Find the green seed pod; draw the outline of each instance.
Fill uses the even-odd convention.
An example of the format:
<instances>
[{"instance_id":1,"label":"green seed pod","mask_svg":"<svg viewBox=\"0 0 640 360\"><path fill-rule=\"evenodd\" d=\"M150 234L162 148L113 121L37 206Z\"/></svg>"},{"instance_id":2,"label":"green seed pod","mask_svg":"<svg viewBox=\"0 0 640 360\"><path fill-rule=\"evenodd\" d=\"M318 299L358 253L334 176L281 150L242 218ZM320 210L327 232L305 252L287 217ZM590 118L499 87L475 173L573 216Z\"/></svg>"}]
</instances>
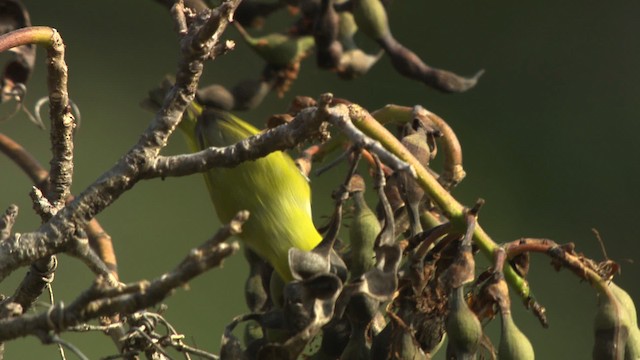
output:
<instances>
[{"instance_id":1,"label":"green seed pod","mask_svg":"<svg viewBox=\"0 0 640 360\"><path fill-rule=\"evenodd\" d=\"M463 285L453 290L449 299L449 313L445 322L447 334L449 335L449 341L447 347L447 358L454 358L459 360L466 359L475 359L483 333L481 324L477 317L469 308L464 297Z\"/></svg>"},{"instance_id":2,"label":"green seed pod","mask_svg":"<svg viewBox=\"0 0 640 360\"><path fill-rule=\"evenodd\" d=\"M599 295L597 311L594 323L595 336L595 340L592 354L594 359L625 359L625 349L629 335L629 329L630 321L627 312L623 306L621 301L618 300L613 291L609 293Z\"/></svg>"},{"instance_id":3,"label":"green seed pod","mask_svg":"<svg viewBox=\"0 0 640 360\"><path fill-rule=\"evenodd\" d=\"M278 67L285 67L297 62L307 54L314 46L314 40L312 36L294 36L277 33L273 33L262 37L253 37L246 32L240 25L236 24L236 26L240 32L245 42L261 57L270 65Z\"/></svg>"},{"instance_id":4,"label":"green seed pod","mask_svg":"<svg viewBox=\"0 0 640 360\"><path fill-rule=\"evenodd\" d=\"M353 0L353 9L352 11L355 22L359 28L369 37L374 40L376 40L389 37L391 34L386 10L380 0Z\"/></svg>"},{"instance_id":5,"label":"green seed pod","mask_svg":"<svg viewBox=\"0 0 640 360\"><path fill-rule=\"evenodd\" d=\"M633 326L630 328L629 335L625 348L625 360L635 360L640 359L640 330L637 326Z\"/></svg>"},{"instance_id":6,"label":"green seed pod","mask_svg":"<svg viewBox=\"0 0 640 360\"><path fill-rule=\"evenodd\" d=\"M529 340L520 330L516 325L509 311L501 312L502 325L500 342L498 350L498 360L525 360L534 359L534 350Z\"/></svg>"},{"instance_id":7,"label":"green seed pod","mask_svg":"<svg viewBox=\"0 0 640 360\"><path fill-rule=\"evenodd\" d=\"M425 360L427 359L426 355L419 345L412 333L410 328L406 328L398 326L394 330L393 338L391 348L392 353L398 360Z\"/></svg>"},{"instance_id":8,"label":"green seed pod","mask_svg":"<svg viewBox=\"0 0 640 360\"><path fill-rule=\"evenodd\" d=\"M340 41L345 49L350 49L357 48L353 38L358 29L352 14L347 11L343 11L339 13L339 25L338 36Z\"/></svg>"},{"instance_id":9,"label":"green seed pod","mask_svg":"<svg viewBox=\"0 0 640 360\"><path fill-rule=\"evenodd\" d=\"M627 292L612 282L609 283L609 288L612 293L620 303L623 308L626 312L628 316L630 324L636 327L638 325L636 308L633 300Z\"/></svg>"},{"instance_id":10,"label":"green seed pod","mask_svg":"<svg viewBox=\"0 0 640 360\"><path fill-rule=\"evenodd\" d=\"M356 175L349 186L353 187L354 182L359 181L359 188L353 192L352 198L354 203L354 208L353 219L351 223L349 236L351 245L351 261L350 268L352 278L357 278L369 270L375 265L374 246L375 239L381 231L381 227L374 212L368 206L364 198L364 182L360 176Z\"/></svg>"},{"instance_id":11,"label":"green seed pod","mask_svg":"<svg viewBox=\"0 0 640 360\"><path fill-rule=\"evenodd\" d=\"M608 284L610 291L619 303L624 311L624 317L628 323L629 333L625 348L625 360L635 360L640 359L640 329L638 328L637 313L635 305L632 299L627 292L612 282Z\"/></svg>"}]
</instances>

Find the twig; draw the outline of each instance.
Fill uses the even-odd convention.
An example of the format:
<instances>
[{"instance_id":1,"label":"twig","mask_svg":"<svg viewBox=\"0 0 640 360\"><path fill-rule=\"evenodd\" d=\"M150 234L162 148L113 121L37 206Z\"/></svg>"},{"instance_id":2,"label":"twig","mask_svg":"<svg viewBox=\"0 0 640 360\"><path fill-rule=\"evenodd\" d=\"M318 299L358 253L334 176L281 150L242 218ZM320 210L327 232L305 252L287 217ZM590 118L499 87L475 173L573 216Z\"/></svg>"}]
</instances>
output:
<instances>
[{"instance_id":1,"label":"twig","mask_svg":"<svg viewBox=\"0 0 640 360\"><path fill-rule=\"evenodd\" d=\"M12 241L3 243L0 247L0 281L17 268L30 263L34 260L48 256L64 250L67 243L79 227L83 227L87 222L116 200L119 196L136 184L145 168L167 143L169 137L175 129L186 107L193 100L197 83L202 72L203 62L211 56L214 48L220 51L227 49L216 47L224 30L240 0L230 0L222 3L218 9L202 14L191 28L191 32L182 39L183 56L180 61L176 78L176 84L165 99L162 110L158 112L155 119L141 137L139 141L113 168L108 171L36 232L21 234L19 245L15 234ZM24 32L16 31L0 37L0 51L27 42L46 43L50 40L52 32L51 28L30 28L33 32L31 37L26 37Z\"/></svg>"},{"instance_id":2,"label":"twig","mask_svg":"<svg viewBox=\"0 0 640 360\"><path fill-rule=\"evenodd\" d=\"M63 355L63 360L67 360L64 355L63 347L68 349L78 357L82 360L90 360L86 355L84 355L80 349L71 343L61 338L56 335L52 335L45 338L45 342L48 342L58 344Z\"/></svg>"},{"instance_id":3,"label":"twig","mask_svg":"<svg viewBox=\"0 0 640 360\"><path fill-rule=\"evenodd\" d=\"M51 167L49 179L50 183L49 192L46 197L58 210L64 206L65 199L69 196L73 173L73 130L75 126L75 120L71 112L67 87L68 73L64 58L65 46L58 32L53 28L50 43L47 47L47 65L51 129L50 133L53 155L50 163Z\"/></svg>"},{"instance_id":4,"label":"twig","mask_svg":"<svg viewBox=\"0 0 640 360\"><path fill-rule=\"evenodd\" d=\"M370 114L358 105L352 104L349 108L349 115L358 129L368 136L381 142L384 147L403 161L409 164L417 181L427 194L437 205L450 220L460 224L465 224L465 209L437 180L429 171L422 166L416 158L401 145L400 141L396 138ZM529 284L508 265L504 270L504 275L507 281L515 288L518 295L528 303L531 299ZM482 228L479 223L475 225L473 239L487 258L492 259L495 250L498 246Z\"/></svg>"},{"instance_id":5,"label":"twig","mask_svg":"<svg viewBox=\"0 0 640 360\"><path fill-rule=\"evenodd\" d=\"M13 204L7 208L5 212L0 219L0 243L6 240L10 237L12 228L15 222L18 215L18 207Z\"/></svg>"},{"instance_id":6,"label":"twig","mask_svg":"<svg viewBox=\"0 0 640 360\"><path fill-rule=\"evenodd\" d=\"M119 313L124 314L130 314L157 304L192 279L210 269L219 266L225 258L239 251L239 243L229 244L222 242L241 231L241 227L248 218L248 212L240 212L230 223L219 230L212 238L196 248L190 251L188 256L175 268L171 271L150 282L143 281L118 288L105 287L105 283L100 277L93 286L81 294L70 306L66 307L61 303L51 307L48 311L37 314L26 314L21 317L0 320L0 342L39 332L47 332L52 330L58 332L101 316L108 316Z\"/></svg>"},{"instance_id":7,"label":"twig","mask_svg":"<svg viewBox=\"0 0 640 360\"><path fill-rule=\"evenodd\" d=\"M48 173L30 153L19 144L7 136L0 133L0 151L20 167L27 175L37 187L42 188L48 177Z\"/></svg>"},{"instance_id":8,"label":"twig","mask_svg":"<svg viewBox=\"0 0 640 360\"><path fill-rule=\"evenodd\" d=\"M0 151L2 152L24 171L27 176L31 179L36 187L45 190L47 186L49 173L42 166L30 153L19 144L4 134L0 134ZM94 217L86 226L86 230L90 245L109 269L114 277L118 279L117 268L117 262L111 238L100 225L98 221ZM67 202L73 201L74 197L70 194L67 198Z\"/></svg>"}]
</instances>

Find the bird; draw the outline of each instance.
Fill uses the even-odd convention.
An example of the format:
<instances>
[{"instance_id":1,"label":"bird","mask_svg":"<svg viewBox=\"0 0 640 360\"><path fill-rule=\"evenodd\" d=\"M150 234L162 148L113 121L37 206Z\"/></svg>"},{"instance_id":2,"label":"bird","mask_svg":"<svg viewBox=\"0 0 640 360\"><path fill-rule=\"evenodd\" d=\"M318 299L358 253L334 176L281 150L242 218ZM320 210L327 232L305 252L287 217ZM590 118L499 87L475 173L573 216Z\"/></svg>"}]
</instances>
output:
<instances>
[{"instance_id":1,"label":"bird","mask_svg":"<svg viewBox=\"0 0 640 360\"><path fill-rule=\"evenodd\" d=\"M227 223L241 210L248 210L251 215L238 236L246 246L270 263L283 280L289 281L293 279L288 263L288 254L290 247L310 252L323 239L313 224L311 206L311 192L307 178L301 173L290 156L283 151L276 151L262 158L244 162L234 167L215 167L205 172L204 176L210 197L220 222ZM180 127L187 138L187 143L193 152L212 147L224 147L234 144L260 132L257 128L229 112L201 106L194 102L188 109Z\"/></svg>"}]
</instances>

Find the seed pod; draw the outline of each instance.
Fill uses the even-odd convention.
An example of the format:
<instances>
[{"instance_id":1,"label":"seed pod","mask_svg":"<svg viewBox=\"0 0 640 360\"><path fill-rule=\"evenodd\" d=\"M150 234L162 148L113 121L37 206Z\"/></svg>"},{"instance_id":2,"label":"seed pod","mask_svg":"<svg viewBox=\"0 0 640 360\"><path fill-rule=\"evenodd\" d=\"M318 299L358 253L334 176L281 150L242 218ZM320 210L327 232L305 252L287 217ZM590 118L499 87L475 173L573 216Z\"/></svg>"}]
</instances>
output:
<instances>
[{"instance_id":1,"label":"seed pod","mask_svg":"<svg viewBox=\"0 0 640 360\"><path fill-rule=\"evenodd\" d=\"M302 58L314 47L314 40L312 36L297 36L274 33L261 37L253 37L249 34L239 24L235 23L245 42L261 57L270 65L278 67L286 67L298 62Z\"/></svg>"},{"instance_id":2,"label":"seed pod","mask_svg":"<svg viewBox=\"0 0 640 360\"><path fill-rule=\"evenodd\" d=\"M609 289L622 308L623 314L620 315L624 318L623 323L628 322L629 333L625 348L625 360L640 359L640 330L638 327L636 308L632 298L630 297L628 293L611 281L609 284Z\"/></svg>"},{"instance_id":3,"label":"seed pod","mask_svg":"<svg viewBox=\"0 0 640 360\"><path fill-rule=\"evenodd\" d=\"M389 56L392 64L398 73L406 77L425 83L425 84L443 92L452 93L464 92L475 86L483 71L477 72L474 76L467 78L458 75L449 71L433 68L424 63L422 59L411 50L407 48L397 41L391 36L379 39L379 43Z\"/></svg>"},{"instance_id":4,"label":"seed pod","mask_svg":"<svg viewBox=\"0 0 640 360\"><path fill-rule=\"evenodd\" d=\"M629 319L626 312L621 303L612 292L599 295L597 311L594 323L595 336L595 340L592 354L594 359L624 359L625 355L625 348L629 334Z\"/></svg>"},{"instance_id":5,"label":"seed pod","mask_svg":"<svg viewBox=\"0 0 640 360\"><path fill-rule=\"evenodd\" d=\"M343 52L338 64L337 69L338 76L343 79L349 80L357 78L367 73L372 66L380 59L383 52L374 55L370 55L357 48L353 48Z\"/></svg>"},{"instance_id":6,"label":"seed pod","mask_svg":"<svg viewBox=\"0 0 640 360\"><path fill-rule=\"evenodd\" d=\"M358 29L354 19L352 13L347 11L338 12L339 16L339 29L338 34L340 41L345 49L352 49L357 47L353 38Z\"/></svg>"},{"instance_id":7,"label":"seed pod","mask_svg":"<svg viewBox=\"0 0 640 360\"><path fill-rule=\"evenodd\" d=\"M620 303L623 308L627 313L630 324L636 327L638 325L636 308L633 300L627 292L612 282L609 283L609 288L612 293Z\"/></svg>"},{"instance_id":8,"label":"seed pod","mask_svg":"<svg viewBox=\"0 0 640 360\"><path fill-rule=\"evenodd\" d=\"M320 348L311 358L311 360L333 360L338 359L348 343L351 334L348 320L344 318L340 319L336 319L334 318L331 323L323 328L322 341Z\"/></svg>"},{"instance_id":9,"label":"seed pod","mask_svg":"<svg viewBox=\"0 0 640 360\"><path fill-rule=\"evenodd\" d=\"M248 248L245 248L245 257L249 263L250 267L249 275L245 283L245 299L248 307L251 312L257 312L264 311L268 303L269 296L267 287L272 270L266 261L262 259L256 254Z\"/></svg>"},{"instance_id":10,"label":"seed pod","mask_svg":"<svg viewBox=\"0 0 640 360\"><path fill-rule=\"evenodd\" d=\"M349 341L345 349L341 355L339 360L366 360L370 359L370 350L367 344L365 333L366 333L366 327L364 328L359 326L354 328L352 325L351 337L350 335Z\"/></svg>"},{"instance_id":11,"label":"seed pod","mask_svg":"<svg viewBox=\"0 0 640 360\"><path fill-rule=\"evenodd\" d=\"M534 350L528 338L522 333L513 320L513 319L509 310L501 312L502 325L500 342L498 350L498 360L525 360L534 359Z\"/></svg>"},{"instance_id":12,"label":"seed pod","mask_svg":"<svg viewBox=\"0 0 640 360\"><path fill-rule=\"evenodd\" d=\"M640 359L640 330L637 326L633 326L630 328L629 335L625 348L625 360L635 360Z\"/></svg>"},{"instance_id":13,"label":"seed pod","mask_svg":"<svg viewBox=\"0 0 640 360\"><path fill-rule=\"evenodd\" d=\"M351 324L352 332L357 328L367 329L370 325L375 316L379 313L380 302L364 294L359 293L352 296L346 309L346 314Z\"/></svg>"},{"instance_id":14,"label":"seed pod","mask_svg":"<svg viewBox=\"0 0 640 360\"><path fill-rule=\"evenodd\" d=\"M199 103L208 107L226 111L231 111L234 107L234 95L230 92L224 86L217 84L213 84L197 90L196 95L196 99Z\"/></svg>"},{"instance_id":15,"label":"seed pod","mask_svg":"<svg viewBox=\"0 0 640 360\"><path fill-rule=\"evenodd\" d=\"M270 298L273 304L277 308L282 308L284 303L284 299L283 290L286 283L278 274L276 271L273 271L269 282L269 292Z\"/></svg>"},{"instance_id":16,"label":"seed pod","mask_svg":"<svg viewBox=\"0 0 640 360\"><path fill-rule=\"evenodd\" d=\"M392 354L400 360L425 360L427 359L426 355L419 345L412 333L412 329L400 326L397 326L394 330L393 338L391 348Z\"/></svg>"},{"instance_id":17,"label":"seed pod","mask_svg":"<svg viewBox=\"0 0 640 360\"><path fill-rule=\"evenodd\" d=\"M319 68L328 69L334 69L338 64L343 50L342 45L338 40L339 28L339 16L333 6L333 0L321 0L321 5L314 22L313 33L315 43L316 61Z\"/></svg>"},{"instance_id":18,"label":"seed pod","mask_svg":"<svg viewBox=\"0 0 640 360\"><path fill-rule=\"evenodd\" d=\"M249 79L240 82L230 90L234 101L233 110L249 110L257 107L261 103L272 88L273 81L268 81L260 79Z\"/></svg>"},{"instance_id":19,"label":"seed pod","mask_svg":"<svg viewBox=\"0 0 640 360\"><path fill-rule=\"evenodd\" d=\"M374 244L376 238L381 231L381 227L374 213L368 206L364 198L364 180L358 175L354 175L350 184L354 206L353 219L351 223L349 236L351 244L351 259L350 270L352 278L357 278L369 270L375 265Z\"/></svg>"},{"instance_id":20,"label":"seed pod","mask_svg":"<svg viewBox=\"0 0 640 360\"><path fill-rule=\"evenodd\" d=\"M258 323L254 322L248 322L245 328L243 342L248 346L255 341L262 340L264 336L262 328Z\"/></svg>"},{"instance_id":21,"label":"seed pod","mask_svg":"<svg viewBox=\"0 0 640 360\"><path fill-rule=\"evenodd\" d=\"M272 13L278 10L284 6L284 3L279 1L273 2L266 2L255 0L243 0L237 8L234 14L234 20L239 22L242 26L260 28L264 25L265 19Z\"/></svg>"},{"instance_id":22,"label":"seed pod","mask_svg":"<svg viewBox=\"0 0 640 360\"><path fill-rule=\"evenodd\" d=\"M459 360L466 359L475 359L483 333L481 324L477 317L469 308L464 297L463 285L453 290L449 299L449 313L446 320L446 329L449 336L449 341L447 347L447 358L454 358Z\"/></svg>"},{"instance_id":23,"label":"seed pod","mask_svg":"<svg viewBox=\"0 0 640 360\"><path fill-rule=\"evenodd\" d=\"M401 194L407 206L406 207L408 212L411 229L411 236L414 236L422 231L420 220L420 205L424 196L424 191L414 178L407 171L399 172L398 182ZM407 124L404 129L405 135L401 140L402 145L415 156L418 161L425 167L428 165L430 158L430 150L427 141L427 132L419 121L414 121L414 124Z\"/></svg>"},{"instance_id":24,"label":"seed pod","mask_svg":"<svg viewBox=\"0 0 640 360\"><path fill-rule=\"evenodd\" d=\"M373 338L371 346L371 360L384 360L389 352L390 345L391 339L391 334L393 330L393 324L387 323L383 330Z\"/></svg>"},{"instance_id":25,"label":"seed pod","mask_svg":"<svg viewBox=\"0 0 640 360\"><path fill-rule=\"evenodd\" d=\"M359 28L369 37L374 40L385 38L391 35L386 10L380 0L352 0L353 6L352 11L355 22Z\"/></svg>"}]
</instances>

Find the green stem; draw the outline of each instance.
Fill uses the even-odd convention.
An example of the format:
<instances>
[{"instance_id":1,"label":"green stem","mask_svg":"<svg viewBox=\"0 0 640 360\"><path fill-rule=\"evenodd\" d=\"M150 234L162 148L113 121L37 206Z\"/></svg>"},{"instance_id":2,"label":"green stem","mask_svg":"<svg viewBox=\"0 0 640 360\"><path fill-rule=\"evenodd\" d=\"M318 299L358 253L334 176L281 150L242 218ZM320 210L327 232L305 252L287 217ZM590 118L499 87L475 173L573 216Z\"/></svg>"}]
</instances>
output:
<instances>
[{"instance_id":1,"label":"green stem","mask_svg":"<svg viewBox=\"0 0 640 360\"><path fill-rule=\"evenodd\" d=\"M415 171L416 180L429 196L452 222L452 224L466 224L464 217L466 212L465 207L456 200L418 161L380 122L389 123L398 121L392 119L393 114L409 114L404 107L389 105L385 107L383 111L379 111L374 114L381 116L381 122L378 121L364 109L356 105L350 105L349 109L351 118L355 126L368 136L378 141L388 150L402 160L408 163ZM505 278L523 299L528 302L531 296L529 285L525 280L517 274L511 266L504 266L504 272ZM478 223L473 234L473 240L488 259L493 260L494 253L498 246L481 227Z\"/></svg>"}]
</instances>

